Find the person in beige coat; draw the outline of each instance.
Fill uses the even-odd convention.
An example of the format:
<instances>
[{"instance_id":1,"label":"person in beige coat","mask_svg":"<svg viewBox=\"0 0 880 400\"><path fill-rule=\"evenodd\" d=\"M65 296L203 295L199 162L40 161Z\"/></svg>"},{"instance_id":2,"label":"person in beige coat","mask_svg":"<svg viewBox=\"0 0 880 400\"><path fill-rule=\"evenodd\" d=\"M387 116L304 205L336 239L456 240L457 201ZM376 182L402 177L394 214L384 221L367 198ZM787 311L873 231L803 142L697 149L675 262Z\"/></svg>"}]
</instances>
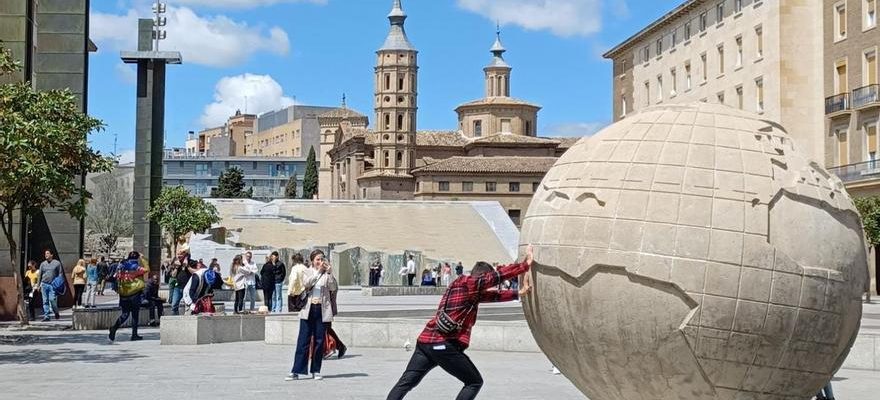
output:
<instances>
[{"instance_id":1,"label":"person in beige coat","mask_svg":"<svg viewBox=\"0 0 880 400\"><path fill-rule=\"evenodd\" d=\"M338 290L338 284L332 276L332 266L324 260L325 254L320 250L314 250L310 255L311 267L304 272L304 289L310 292L308 304L300 312L300 325L293 366L290 373L285 380L289 381L303 379L311 373L313 379L322 380L321 367L323 359L325 332L325 322L333 322L332 294ZM314 352L311 356L311 364L309 369L308 361L310 344L314 340Z\"/></svg>"}]
</instances>

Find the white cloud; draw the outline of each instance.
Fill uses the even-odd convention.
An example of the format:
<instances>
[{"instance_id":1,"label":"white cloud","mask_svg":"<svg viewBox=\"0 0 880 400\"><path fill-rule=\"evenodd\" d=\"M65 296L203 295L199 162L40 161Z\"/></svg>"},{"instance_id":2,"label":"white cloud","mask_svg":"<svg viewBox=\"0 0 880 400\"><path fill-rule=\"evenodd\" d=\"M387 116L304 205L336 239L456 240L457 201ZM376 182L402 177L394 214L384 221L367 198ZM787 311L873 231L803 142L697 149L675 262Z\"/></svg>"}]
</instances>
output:
<instances>
[{"instance_id":1,"label":"white cloud","mask_svg":"<svg viewBox=\"0 0 880 400\"><path fill-rule=\"evenodd\" d=\"M135 161L135 150L131 149L124 149L120 154L116 155L117 160L120 165L134 163Z\"/></svg>"},{"instance_id":2,"label":"white cloud","mask_svg":"<svg viewBox=\"0 0 880 400\"><path fill-rule=\"evenodd\" d=\"M223 125L238 109L245 113L245 108L248 113L257 114L290 106L294 104L294 100L284 95L281 85L268 75L243 74L236 76L224 77L215 85L214 102L206 106L200 119L201 125L205 128Z\"/></svg>"},{"instance_id":3,"label":"white cloud","mask_svg":"<svg viewBox=\"0 0 880 400\"><path fill-rule=\"evenodd\" d=\"M118 78L123 82L127 84L135 84L137 81L137 73L135 67L131 65L127 64L120 63L115 65L115 72Z\"/></svg>"},{"instance_id":4,"label":"white cloud","mask_svg":"<svg viewBox=\"0 0 880 400\"><path fill-rule=\"evenodd\" d=\"M601 29L602 24L601 9L603 0L457 0L457 6L503 24L514 24L529 30L549 30L559 36L567 37L576 36L586 36L596 33ZM617 7L624 0L614 0Z\"/></svg>"},{"instance_id":5,"label":"white cloud","mask_svg":"<svg viewBox=\"0 0 880 400\"><path fill-rule=\"evenodd\" d=\"M579 122L575 123L566 123L548 126L545 136L556 137L576 137L591 136L607 126L608 126L608 122Z\"/></svg>"},{"instance_id":6,"label":"white cloud","mask_svg":"<svg viewBox=\"0 0 880 400\"><path fill-rule=\"evenodd\" d=\"M184 63L192 63L216 67L227 67L241 64L257 52L267 52L279 55L285 55L289 52L290 42L287 33L278 26L269 28L249 26L246 22L239 22L223 15L200 16L188 7L168 7L167 20L167 39L161 42L160 49L181 51ZM90 24L90 36L98 45L99 49L122 50L135 50L137 45L137 18L151 18L150 8L135 8L122 15L92 12Z\"/></svg>"},{"instance_id":7,"label":"white cloud","mask_svg":"<svg viewBox=\"0 0 880 400\"><path fill-rule=\"evenodd\" d=\"M183 5L204 6L218 8L256 8L260 7L286 3L309 3L323 5L327 4L328 0L175 0L175 4Z\"/></svg>"}]
</instances>

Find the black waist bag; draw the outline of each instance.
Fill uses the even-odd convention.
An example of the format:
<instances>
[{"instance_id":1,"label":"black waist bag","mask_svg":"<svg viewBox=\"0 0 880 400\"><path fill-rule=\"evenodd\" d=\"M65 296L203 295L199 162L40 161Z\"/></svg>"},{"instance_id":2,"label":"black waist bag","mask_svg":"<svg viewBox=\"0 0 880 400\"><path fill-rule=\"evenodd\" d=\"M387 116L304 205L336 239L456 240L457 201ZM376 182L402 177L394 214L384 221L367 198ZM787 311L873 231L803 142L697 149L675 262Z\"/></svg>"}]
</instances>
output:
<instances>
[{"instance_id":1,"label":"black waist bag","mask_svg":"<svg viewBox=\"0 0 880 400\"><path fill-rule=\"evenodd\" d=\"M464 322L464 318L460 322L451 317L447 311L449 299L451 295L452 286L447 290L446 299L444 303L443 308L439 310L436 320L436 324L438 332L444 335L451 335L460 331ZM482 284L482 280L480 280L478 284L477 295L477 300L473 301L465 312L464 314L465 318L474 307L479 300L479 296L480 288Z\"/></svg>"}]
</instances>

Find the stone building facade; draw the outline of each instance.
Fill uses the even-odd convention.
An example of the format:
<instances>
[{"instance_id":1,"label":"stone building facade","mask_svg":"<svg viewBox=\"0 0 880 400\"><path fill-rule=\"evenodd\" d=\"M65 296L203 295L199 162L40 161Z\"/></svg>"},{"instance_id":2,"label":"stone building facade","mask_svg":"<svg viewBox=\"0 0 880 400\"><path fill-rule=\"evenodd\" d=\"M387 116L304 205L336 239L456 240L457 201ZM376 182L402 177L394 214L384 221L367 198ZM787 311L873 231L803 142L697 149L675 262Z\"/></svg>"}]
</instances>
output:
<instances>
[{"instance_id":1,"label":"stone building facade","mask_svg":"<svg viewBox=\"0 0 880 400\"><path fill-rule=\"evenodd\" d=\"M484 68L485 97L456 107L459 129L452 131L421 131L417 129L418 97L418 52L406 35L404 27L406 16L400 1L396 0L388 17L391 23L390 31L383 45L377 52L377 65L375 69L375 127L369 130L367 118L353 111L322 124L321 171L319 198L326 199L404 200L491 200L500 202L515 222L525 213L534 188L559 155L572 145L575 139L553 139L536 137L539 106L511 97L511 68L502 57L506 50L502 45L499 32L491 49L492 61Z\"/></svg>"},{"instance_id":2,"label":"stone building facade","mask_svg":"<svg viewBox=\"0 0 880 400\"><path fill-rule=\"evenodd\" d=\"M652 105L681 103L699 101L723 104L764 115L785 125L799 147L816 160L824 160L822 95L822 68L823 50L822 21L822 0L688 0L606 53L604 57L613 60L613 83L614 121L622 119L628 114Z\"/></svg>"}]
</instances>

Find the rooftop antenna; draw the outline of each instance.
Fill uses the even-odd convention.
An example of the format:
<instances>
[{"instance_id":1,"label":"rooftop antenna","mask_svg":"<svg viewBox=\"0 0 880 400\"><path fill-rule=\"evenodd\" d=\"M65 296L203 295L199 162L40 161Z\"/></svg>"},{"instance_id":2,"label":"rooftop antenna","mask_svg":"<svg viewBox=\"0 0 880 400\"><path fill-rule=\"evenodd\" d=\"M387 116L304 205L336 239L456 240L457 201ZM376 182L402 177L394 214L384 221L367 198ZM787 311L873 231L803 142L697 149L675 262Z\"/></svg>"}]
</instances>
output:
<instances>
[{"instance_id":1,"label":"rooftop antenna","mask_svg":"<svg viewBox=\"0 0 880 400\"><path fill-rule=\"evenodd\" d=\"M346 95L343 91L342 98L342 108L347 108L346 99Z\"/></svg>"}]
</instances>

